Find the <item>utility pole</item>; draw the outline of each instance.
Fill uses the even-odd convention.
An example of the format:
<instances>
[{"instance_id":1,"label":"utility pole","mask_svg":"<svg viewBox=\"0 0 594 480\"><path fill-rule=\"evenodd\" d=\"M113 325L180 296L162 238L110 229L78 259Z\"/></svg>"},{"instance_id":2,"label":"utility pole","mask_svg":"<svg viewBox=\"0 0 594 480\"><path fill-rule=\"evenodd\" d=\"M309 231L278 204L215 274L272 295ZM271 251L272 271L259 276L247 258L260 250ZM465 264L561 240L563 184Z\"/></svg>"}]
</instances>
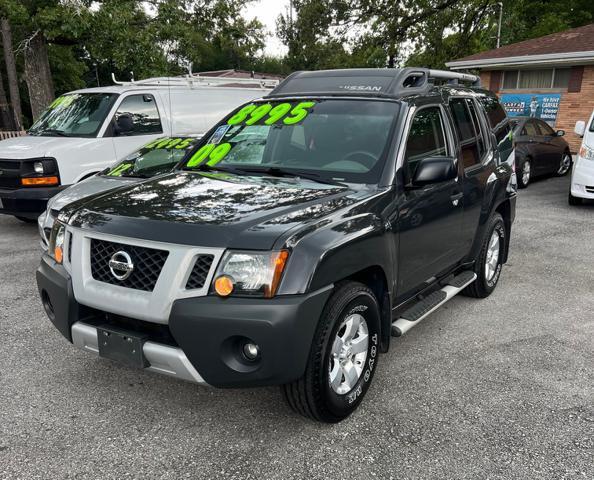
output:
<instances>
[{"instance_id":1,"label":"utility pole","mask_svg":"<svg viewBox=\"0 0 594 480\"><path fill-rule=\"evenodd\" d=\"M500 48L501 37L502 17L503 7L503 3L501 2L496 3L499 7L499 17L498 21L497 40L497 44L496 49Z\"/></svg>"}]
</instances>

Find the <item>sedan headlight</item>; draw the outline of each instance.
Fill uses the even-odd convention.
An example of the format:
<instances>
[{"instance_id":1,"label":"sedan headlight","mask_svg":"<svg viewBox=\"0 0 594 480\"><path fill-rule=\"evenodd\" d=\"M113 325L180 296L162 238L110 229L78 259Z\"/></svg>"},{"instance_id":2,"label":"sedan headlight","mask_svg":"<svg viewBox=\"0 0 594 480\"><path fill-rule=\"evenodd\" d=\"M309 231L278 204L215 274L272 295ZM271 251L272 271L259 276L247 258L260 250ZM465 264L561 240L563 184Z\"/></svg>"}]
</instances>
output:
<instances>
[{"instance_id":1,"label":"sedan headlight","mask_svg":"<svg viewBox=\"0 0 594 480\"><path fill-rule=\"evenodd\" d=\"M65 225L58 221L55 221L52 230L49 241L48 252L51 257L55 259L56 262L61 264L63 261L64 246L65 234Z\"/></svg>"},{"instance_id":2,"label":"sedan headlight","mask_svg":"<svg viewBox=\"0 0 594 480\"><path fill-rule=\"evenodd\" d=\"M583 143L579 151L579 157L587 160L594 161L594 149L591 148L584 144Z\"/></svg>"},{"instance_id":3,"label":"sedan headlight","mask_svg":"<svg viewBox=\"0 0 594 480\"><path fill-rule=\"evenodd\" d=\"M270 298L274 296L280 282L289 254L286 250L272 252L236 251L227 251L220 263L211 290L220 296L226 297L230 295L251 296Z\"/></svg>"}]
</instances>

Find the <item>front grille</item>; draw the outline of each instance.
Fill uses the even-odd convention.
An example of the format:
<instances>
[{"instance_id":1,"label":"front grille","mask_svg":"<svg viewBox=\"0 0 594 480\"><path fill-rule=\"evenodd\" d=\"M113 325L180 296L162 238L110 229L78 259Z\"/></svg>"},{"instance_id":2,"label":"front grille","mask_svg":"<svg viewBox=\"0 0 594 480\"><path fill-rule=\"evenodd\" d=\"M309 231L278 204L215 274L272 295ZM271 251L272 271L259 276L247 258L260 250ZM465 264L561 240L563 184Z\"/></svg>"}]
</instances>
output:
<instances>
[{"instance_id":1,"label":"front grille","mask_svg":"<svg viewBox=\"0 0 594 480\"><path fill-rule=\"evenodd\" d=\"M207 278L213 261L215 256L208 254L204 254L198 256L195 263L186 285L186 289L200 289L204 287Z\"/></svg>"},{"instance_id":2,"label":"front grille","mask_svg":"<svg viewBox=\"0 0 594 480\"><path fill-rule=\"evenodd\" d=\"M0 188L11 189L15 189L21 186L20 180L21 176L21 162L13 160L0 160Z\"/></svg>"},{"instance_id":3,"label":"front grille","mask_svg":"<svg viewBox=\"0 0 594 480\"><path fill-rule=\"evenodd\" d=\"M585 188L588 193L594 193L594 186L586 186Z\"/></svg>"},{"instance_id":4,"label":"front grille","mask_svg":"<svg viewBox=\"0 0 594 480\"><path fill-rule=\"evenodd\" d=\"M94 279L103 282L138 290L149 291L153 290L168 256L169 252L162 250L122 244L95 239L91 239L91 271ZM123 280L119 280L110 272L109 262L113 255L120 251L124 251L131 257L134 268L130 276Z\"/></svg>"}]
</instances>

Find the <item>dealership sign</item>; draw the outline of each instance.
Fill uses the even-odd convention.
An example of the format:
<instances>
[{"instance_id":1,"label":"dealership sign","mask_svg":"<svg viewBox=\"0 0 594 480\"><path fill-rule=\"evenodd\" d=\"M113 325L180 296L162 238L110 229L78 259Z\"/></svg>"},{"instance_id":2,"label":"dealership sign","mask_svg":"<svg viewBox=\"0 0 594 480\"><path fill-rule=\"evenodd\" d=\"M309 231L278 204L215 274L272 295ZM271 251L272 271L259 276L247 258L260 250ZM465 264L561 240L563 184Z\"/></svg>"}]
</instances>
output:
<instances>
[{"instance_id":1,"label":"dealership sign","mask_svg":"<svg viewBox=\"0 0 594 480\"><path fill-rule=\"evenodd\" d=\"M540 119L554 126L556 120L559 108L559 104L561 99L561 94L502 94L501 101L508 114L510 117L519 116L527 116Z\"/></svg>"}]
</instances>

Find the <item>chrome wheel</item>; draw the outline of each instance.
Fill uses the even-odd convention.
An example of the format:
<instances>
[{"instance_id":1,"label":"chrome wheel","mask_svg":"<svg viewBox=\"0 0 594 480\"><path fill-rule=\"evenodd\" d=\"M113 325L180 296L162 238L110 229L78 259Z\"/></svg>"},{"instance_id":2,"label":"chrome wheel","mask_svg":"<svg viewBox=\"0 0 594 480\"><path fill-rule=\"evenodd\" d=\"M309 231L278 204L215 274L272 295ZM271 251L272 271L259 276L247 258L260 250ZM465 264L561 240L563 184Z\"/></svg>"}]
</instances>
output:
<instances>
[{"instance_id":1,"label":"chrome wheel","mask_svg":"<svg viewBox=\"0 0 594 480\"><path fill-rule=\"evenodd\" d=\"M494 230L489 241L485 263L485 277L487 281L491 281L496 273L499 260L500 244L500 237L498 231Z\"/></svg>"},{"instance_id":2,"label":"chrome wheel","mask_svg":"<svg viewBox=\"0 0 594 480\"><path fill-rule=\"evenodd\" d=\"M558 175L564 175L568 172L571 167L571 164L572 160L570 155L566 153L564 153L559 168L557 172Z\"/></svg>"},{"instance_id":3,"label":"chrome wheel","mask_svg":"<svg viewBox=\"0 0 594 480\"><path fill-rule=\"evenodd\" d=\"M351 391L360 379L367 358L369 338L368 327L365 318L359 314L351 314L344 320L339 329L332 345L330 354L329 375L329 383L333 391L339 395L344 395Z\"/></svg>"},{"instance_id":4,"label":"chrome wheel","mask_svg":"<svg viewBox=\"0 0 594 480\"><path fill-rule=\"evenodd\" d=\"M530 179L531 170L531 166L529 161L526 161L523 163L521 175L522 181L524 185L527 185Z\"/></svg>"}]
</instances>

